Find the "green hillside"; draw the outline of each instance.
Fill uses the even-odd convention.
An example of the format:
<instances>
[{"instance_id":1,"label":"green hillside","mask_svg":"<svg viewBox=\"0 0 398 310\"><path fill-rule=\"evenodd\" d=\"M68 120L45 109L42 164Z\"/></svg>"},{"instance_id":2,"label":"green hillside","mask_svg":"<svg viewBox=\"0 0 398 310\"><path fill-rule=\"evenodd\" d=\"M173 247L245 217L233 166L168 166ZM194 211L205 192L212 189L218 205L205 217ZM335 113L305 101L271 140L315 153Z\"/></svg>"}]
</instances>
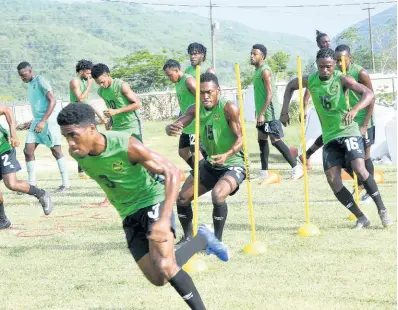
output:
<instances>
[{"instance_id":1,"label":"green hillside","mask_svg":"<svg viewBox=\"0 0 398 310\"><path fill-rule=\"evenodd\" d=\"M51 82L58 98L67 96L67 87L69 79L74 75L74 65L78 59L87 58L95 62L103 62L112 65L115 58L123 56L140 49L148 49L153 52L158 52L164 48L184 52L188 44L194 41L202 42L210 50L209 22L207 18L187 13L158 11L141 5L115 3L74 3L70 4L47 0L0 0L1 9L0 47L0 96L10 95L17 99L26 98L26 91L16 72L16 66L22 59L33 63L36 74L45 75ZM266 45L270 53L281 50L291 54L291 64L293 68L296 55L300 55L305 59L312 56L315 50L313 42L302 37L255 30L233 21L222 21L217 39L217 72L223 85L234 85L234 70L233 66L234 62L246 63L252 44L261 42ZM211 59L210 51L207 58Z\"/></svg>"}]
</instances>

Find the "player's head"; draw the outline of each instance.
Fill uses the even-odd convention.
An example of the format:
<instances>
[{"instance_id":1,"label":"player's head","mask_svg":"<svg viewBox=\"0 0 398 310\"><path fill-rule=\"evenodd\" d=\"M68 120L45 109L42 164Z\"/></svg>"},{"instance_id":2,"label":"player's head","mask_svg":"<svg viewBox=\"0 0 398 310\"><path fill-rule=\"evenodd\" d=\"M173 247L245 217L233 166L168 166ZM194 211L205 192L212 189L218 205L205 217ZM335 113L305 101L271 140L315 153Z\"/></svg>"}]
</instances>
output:
<instances>
[{"instance_id":1,"label":"player's head","mask_svg":"<svg viewBox=\"0 0 398 310\"><path fill-rule=\"evenodd\" d=\"M260 44L254 44L252 47L251 53L250 56L250 61L252 65L257 65L262 62L266 58L267 54L267 49L264 45Z\"/></svg>"},{"instance_id":2,"label":"player's head","mask_svg":"<svg viewBox=\"0 0 398 310\"><path fill-rule=\"evenodd\" d=\"M175 83L179 81L180 79L180 69L181 67L179 62L175 60L171 59L170 59L168 60L167 60L163 67L163 70L171 82Z\"/></svg>"},{"instance_id":3,"label":"player's head","mask_svg":"<svg viewBox=\"0 0 398 310\"><path fill-rule=\"evenodd\" d=\"M216 106L219 100L220 94L220 89L218 80L217 76L212 73L208 72L201 74L200 79L200 99L202 103L206 110L210 110L215 106Z\"/></svg>"},{"instance_id":4,"label":"player's head","mask_svg":"<svg viewBox=\"0 0 398 310\"><path fill-rule=\"evenodd\" d=\"M344 56L345 60L345 66L347 70L349 69L351 62L351 57L350 50L349 46L348 46L344 44L340 44L342 45L338 45L335 50L335 54L336 62L340 70L342 71L342 56Z\"/></svg>"},{"instance_id":5,"label":"player's head","mask_svg":"<svg viewBox=\"0 0 398 310\"><path fill-rule=\"evenodd\" d=\"M81 60L79 60L76 65L76 71L82 79L86 80L91 77L91 70L93 66L93 63L90 61L83 59Z\"/></svg>"},{"instance_id":6,"label":"player's head","mask_svg":"<svg viewBox=\"0 0 398 310\"><path fill-rule=\"evenodd\" d=\"M335 58L334 52L332 49L328 48L323 48L318 51L316 58L316 61L318 69L319 77L322 80L327 80L330 78L334 71L336 63Z\"/></svg>"},{"instance_id":7,"label":"player's head","mask_svg":"<svg viewBox=\"0 0 398 310\"><path fill-rule=\"evenodd\" d=\"M91 69L91 75L97 84L102 88L107 88L111 85L112 81L112 80L110 76L110 71L107 65L106 65L102 63L98 63L98 64L93 65Z\"/></svg>"},{"instance_id":8,"label":"player's head","mask_svg":"<svg viewBox=\"0 0 398 310\"><path fill-rule=\"evenodd\" d=\"M19 75L23 82L27 83L31 81L33 78L32 67L28 62L24 61L20 63L19 63L17 67L17 70Z\"/></svg>"},{"instance_id":9,"label":"player's head","mask_svg":"<svg viewBox=\"0 0 398 310\"><path fill-rule=\"evenodd\" d=\"M95 139L97 132L95 124L95 114L94 110L90 105L81 103L71 103L61 110L57 117L57 121L61 128L61 132L68 142L69 147L69 151L71 154L75 154L81 157L87 156L92 149L95 142Z\"/></svg>"},{"instance_id":10,"label":"player's head","mask_svg":"<svg viewBox=\"0 0 398 310\"><path fill-rule=\"evenodd\" d=\"M199 43L195 42L190 44L189 45L187 51L190 56L190 61L192 66L196 66L199 65L206 60L206 52L207 50L205 46Z\"/></svg>"},{"instance_id":11,"label":"player's head","mask_svg":"<svg viewBox=\"0 0 398 310\"><path fill-rule=\"evenodd\" d=\"M331 46L331 42L328 35L327 34L320 31L316 30L316 40L317 44L320 49L323 48L330 48Z\"/></svg>"}]
</instances>

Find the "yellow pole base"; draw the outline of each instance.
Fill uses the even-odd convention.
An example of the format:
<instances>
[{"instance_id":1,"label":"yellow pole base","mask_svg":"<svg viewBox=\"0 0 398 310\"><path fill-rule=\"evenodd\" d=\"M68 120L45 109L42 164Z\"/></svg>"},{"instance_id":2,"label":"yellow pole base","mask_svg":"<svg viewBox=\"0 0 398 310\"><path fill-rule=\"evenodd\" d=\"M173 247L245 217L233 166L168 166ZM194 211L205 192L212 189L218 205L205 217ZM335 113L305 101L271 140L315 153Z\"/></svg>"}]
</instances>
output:
<instances>
[{"instance_id":1,"label":"yellow pole base","mask_svg":"<svg viewBox=\"0 0 398 310\"><path fill-rule=\"evenodd\" d=\"M189 273L194 273L206 271L208 268L205 262L202 260L196 255L194 255L183 267L182 266L183 270Z\"/></svg>"},{"instance_id":2,"label":"yellow pole base","mask_svg":"<svg viewBox=\"0 0 398 310\"><path fill-rule=\"evenodd\" d=\"M318 228L313 224L309 223L305 223L300 227L298 231L298 235L302 237L308 237L320 235L320 232Z\"/></svg>"},{"instance_id":3,"label":"yellow pole base","mask_svg":"<svg viewBox=\"0 0 398 310\"><path fill-rule=\"evenodd\" d=\"M266 251L266 247L265 244L262 243L257 241L252 241L246 245L245 246L243 250L244 254L253 255L258 255L263 253Z\"/></svg>"},{"instance_id":4,"label":"yellow pole base","mask_svg":"<svg viewBox=\"0 0 398 310\"><path fill-rule=\"evenodd\" d=\"M351 221L357 220L356 216L354 214L351 214L346 218Z\"/></svg>"}]
</instances>

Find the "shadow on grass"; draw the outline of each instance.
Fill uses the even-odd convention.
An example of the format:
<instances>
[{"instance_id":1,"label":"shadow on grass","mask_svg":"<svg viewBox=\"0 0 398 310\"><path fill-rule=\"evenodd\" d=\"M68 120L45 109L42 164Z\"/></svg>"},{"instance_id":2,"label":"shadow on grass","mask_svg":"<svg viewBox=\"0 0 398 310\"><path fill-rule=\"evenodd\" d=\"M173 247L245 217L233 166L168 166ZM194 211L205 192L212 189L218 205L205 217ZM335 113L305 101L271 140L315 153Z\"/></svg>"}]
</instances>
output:
<instances>
[{"instance_id":1,"label":"shadow on grass","mask_svg":"<svg viewBox=\"0 0 398 310\"><path fill-rule=\"evenodd\" d=\"M269 231L267 232L275 231L280 232L278 231L289 232L296 232L298 228L297 229L297 225L290 227L272 227L264 225L258 224L256 224L256 231ZM243 224L231 223L227 223L226 226L227 229L235 231L251 231L251 225L248 223Z\"/></svg>"},{"instance_id":2,"label":"shadow on grass","mask_svg":"<svg viewBox=\"0 0 398 310\"><path fill-rule=\"evenodd\" d=\"M95 251L89 255L101 255L105 252L111 250L123 250L127 249L127 242L106 242L102 243L94 242L93 243L79 244L45 244L29 246L7 247L2 246L0 249L2 251L9 251L7 256L21 256L28 253L30 251L44 250L51 251Z\"/></svg>"}]
</instances>

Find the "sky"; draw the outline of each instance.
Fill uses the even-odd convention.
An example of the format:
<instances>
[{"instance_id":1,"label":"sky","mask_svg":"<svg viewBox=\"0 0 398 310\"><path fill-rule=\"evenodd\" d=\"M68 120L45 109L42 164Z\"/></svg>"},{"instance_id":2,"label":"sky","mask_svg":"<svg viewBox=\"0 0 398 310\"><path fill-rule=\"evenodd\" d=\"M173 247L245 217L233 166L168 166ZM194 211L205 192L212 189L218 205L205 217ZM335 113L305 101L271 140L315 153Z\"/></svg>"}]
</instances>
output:
<instances>
[{"instance_id":1,"label":"sky","mask_svg":"<svg viewBox=\"0 0 398 310\"><path fill-rule=\"evenodd\" d=\"M222 23L222 20L231 20L239 22L256 29L274 32L279 32L302 36L312 40L315 40L315 31L320 30L329 34L329 36L333 37L350 26L368 17L367 10L361 10L368 5L361 5L357 6L330 7L304 8L263 8L259 9L225 8L213 8L213 19ZM331 5L345 3L365 3L370 2L372 3L384 1L382 0L353 0L349 1L337 0L301 0L303 1L291 0L268 1L262 0L212 0L213 4L224 5L267 5L271 6L294 5L312 5L327 4ZM209 0L120 0L123 1L130 1L151 3L174 4L209 5ZM209 15L209 8L189 8L179 7L151 6L158 10L173 10L194 13L208 17ZM372 16L396 4L397 3L377 4L370 5L376 9L370 11ZM65 0L65 2L82 2L88 0Z\"/></svg>"}]
</instances>

